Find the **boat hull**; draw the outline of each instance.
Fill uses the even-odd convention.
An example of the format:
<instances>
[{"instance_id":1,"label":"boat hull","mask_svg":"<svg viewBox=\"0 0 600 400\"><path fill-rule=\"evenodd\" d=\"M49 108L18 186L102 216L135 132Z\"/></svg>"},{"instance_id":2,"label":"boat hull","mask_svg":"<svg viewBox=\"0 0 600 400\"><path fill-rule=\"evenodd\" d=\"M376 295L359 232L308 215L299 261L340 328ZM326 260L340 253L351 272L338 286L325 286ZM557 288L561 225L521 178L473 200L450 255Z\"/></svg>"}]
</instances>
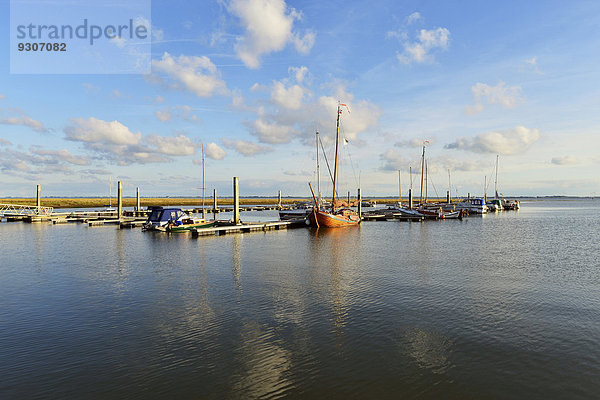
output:
<instances>
[{"instance_id":1,"label":"boat hull","mask_svg":"<svg viewBox=\"0 0 600 400\"><path fill-rule=\"evenodd\" d=\"M309 214L309 219L312 226L316 227L329 228L336 228L354 226L358 225L360 222L360 218L357 214L353 213L345 214L334 214L316 210Z\"/></svg>"},{"instance_id":2,"label":"boat hull","mask_svg":"<svg viewBox=\"0 0 600 400\"><path fill-rule=\"evenodd\" d=\"M181 232L188 232L192 230L193 229L197 229L210 228L215 226L216 225L216 221L208 221L204 222L198 223L179 225L177 226L169 226L166 230L174 233Z\"/></svg>"}]
</instances>

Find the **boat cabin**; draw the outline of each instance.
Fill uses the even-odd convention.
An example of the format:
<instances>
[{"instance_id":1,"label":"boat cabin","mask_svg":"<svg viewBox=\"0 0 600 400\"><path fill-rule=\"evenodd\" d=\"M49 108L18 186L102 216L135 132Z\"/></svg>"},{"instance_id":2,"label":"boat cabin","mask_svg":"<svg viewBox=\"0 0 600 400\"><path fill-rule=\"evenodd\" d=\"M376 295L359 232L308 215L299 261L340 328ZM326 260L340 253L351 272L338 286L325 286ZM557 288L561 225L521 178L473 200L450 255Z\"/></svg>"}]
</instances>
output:
<instances>
[{"instance_id":1,"label":"boat cabin","mask_svg":"<svg viewBox=\"0 0 600 400\"><path fill-rule=\"evenodd\" d=\"M146 222L146 225L161 226L167 225L170 222L177 224L177 222L189 216L179 208L165 208L160 206L158 207L149 207L151 212Z\"/></svg>"}]
</instances>

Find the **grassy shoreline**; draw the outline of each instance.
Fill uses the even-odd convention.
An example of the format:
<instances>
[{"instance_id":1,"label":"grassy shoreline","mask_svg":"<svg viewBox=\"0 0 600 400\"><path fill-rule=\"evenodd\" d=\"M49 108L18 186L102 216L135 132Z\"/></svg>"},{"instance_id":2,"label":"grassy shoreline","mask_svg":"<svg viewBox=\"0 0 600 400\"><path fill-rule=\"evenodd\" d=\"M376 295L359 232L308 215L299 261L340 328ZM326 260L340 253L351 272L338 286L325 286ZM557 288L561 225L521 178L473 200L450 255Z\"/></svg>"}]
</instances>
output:
<instances>
[{"instance_id":1,"label":"grassy shoreline","mask_svg":"<svg viewBox=\"0 0 600 400\"><path fill-rule=\"evenodd\" d=\"M63 208L97 208L106 206L108 203L108 198L42 198L41 205L46 207ZM198 198L140 198L141 207L154 206L202 206L202 200ZM278 198L240 198L240 205L272 205L278 203ZM36 198L5 198L0 200L0 204L36 205ZM282 204L289 205L298 202L311 201L307 198L282 198ZM370 198L364 200L376 200L378 204L393 204L398 200L389 198L384 199ZM135 206L136 198L123 198L123 207L129 207ZM218 205L233 205L233 199L231 198L218 198ZM212 206L212 198L205 198L205 206ZM112 198L112 206L115 207L117 203L117 198ZM435 200L429 199L429 203ZM408 199L403 199L403 201L408 201Z\"/></svg>"}]
</instances>

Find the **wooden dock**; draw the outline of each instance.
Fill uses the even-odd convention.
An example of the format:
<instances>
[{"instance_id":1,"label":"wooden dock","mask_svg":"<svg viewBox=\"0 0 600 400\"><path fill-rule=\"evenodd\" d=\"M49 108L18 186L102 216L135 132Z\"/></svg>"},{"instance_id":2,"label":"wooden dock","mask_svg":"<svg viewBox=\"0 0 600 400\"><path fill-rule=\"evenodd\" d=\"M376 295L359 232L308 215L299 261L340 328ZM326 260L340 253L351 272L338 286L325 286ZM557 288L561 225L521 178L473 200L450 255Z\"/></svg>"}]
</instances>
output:
<instances>
[{"instance_id":1,"label":"wooden dock","mask_svg":"<svg viewBox=\"0 0 600 400\"><path fill-rule=\"evenodd\" d=\"M195 229L191 230L192 237L207 236L216 236L238 233L245 233L261 231L279 230L297 228L304 228L308 227L307 221L304 219L294 219L296 220L279 221L261 222L245 223L237 225L225 225L211 228Z\"/></svg>"}]
</instances>

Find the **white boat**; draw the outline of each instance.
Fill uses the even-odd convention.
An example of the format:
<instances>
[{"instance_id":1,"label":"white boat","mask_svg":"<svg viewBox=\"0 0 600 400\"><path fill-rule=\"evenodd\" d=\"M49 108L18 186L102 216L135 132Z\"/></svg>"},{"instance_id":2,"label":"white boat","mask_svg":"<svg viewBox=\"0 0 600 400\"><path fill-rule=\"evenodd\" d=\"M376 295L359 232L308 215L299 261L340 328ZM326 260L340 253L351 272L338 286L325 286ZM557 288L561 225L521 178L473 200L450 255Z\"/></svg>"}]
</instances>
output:
<instances>
[{"instance_id":1,"label":"white boat","mask_svg":"<svg viewBox=\"0 0 600 400\"><path fill-rule=\"evenodd\" d=\"M299 203L294 205L291 209L284 210L280 210L279 213L280 220L302 219L307 217L309 213L311 213L313 209L312 203L302 202L304 203Z\"/></svg>"},{"instance_id":2,"label":"white boat","mask_svg":"<svg viewBox=\"0 0 600 400\"><path fill-rule=\"evenodd\" d=\"M485 214L488 212L488 208L484 199L482 198L472 198L466 199L460 202L455 204L456 210L464 210L471 214Z\"/></svg>"}]
</instances>

